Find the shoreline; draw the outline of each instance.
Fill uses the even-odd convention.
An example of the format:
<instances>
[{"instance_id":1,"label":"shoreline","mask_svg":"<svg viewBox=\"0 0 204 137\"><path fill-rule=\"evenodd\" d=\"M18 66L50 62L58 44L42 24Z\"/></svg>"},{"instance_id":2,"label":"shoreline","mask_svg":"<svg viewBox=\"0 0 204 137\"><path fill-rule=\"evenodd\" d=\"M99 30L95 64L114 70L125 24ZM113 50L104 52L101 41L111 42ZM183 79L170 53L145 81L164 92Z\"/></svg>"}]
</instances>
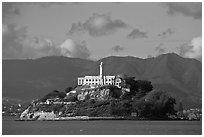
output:
<instances>
[{"instance_id":1,"label":"shoreline","mask_svg":"<svg viewBox=\"0 0 204 137\"><path fill-rule=\"evenodd\" d=\"M151 121L191 121L187 119L178 119L162 118L143 118L127 117L95 117L81 116L77 116L75 117L59 117L51 119L39 119L41 120L37 119L15 119L15 121L87 121L102 120L130 120L135 121L133 120L138 121L148 120ZM191 120L194 121L201 121L199 120Z\"/></svg>"}]
</instances>

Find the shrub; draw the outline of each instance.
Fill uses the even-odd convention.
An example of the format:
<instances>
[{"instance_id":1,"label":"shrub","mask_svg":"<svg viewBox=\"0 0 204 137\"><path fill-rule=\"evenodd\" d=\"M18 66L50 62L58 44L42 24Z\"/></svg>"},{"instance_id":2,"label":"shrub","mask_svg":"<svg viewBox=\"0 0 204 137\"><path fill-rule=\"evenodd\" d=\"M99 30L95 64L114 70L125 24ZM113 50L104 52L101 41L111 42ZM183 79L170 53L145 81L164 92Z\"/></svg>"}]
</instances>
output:
<instances>
[{"instance_id":1,"label":"shrub","mask_svg":"<svg viewBox=\"0 0 204 137\"><path fill-rule=\"evenodd\" d=\"M174 106L176 103L175 99L171 97L164 92L160 91L152 91L146 96L138 100L138 99L133 100L133 109L138 111L139 116L148 117L166 117L166 114L170 114L175 113Z\"/></svg>"},{"instance_id":2,"label":"shrub","mask_svg":"<svg viewBox=\"0 0 204 137\"><path fill-rule=\"evenodd\" d=\"M65 89L65 93L68 93L74 89L71 87L69 87Z\"/></svg>"},{"instance_id":3,"label":"shrub","mask_svg":"<svg viewBox=\"0 0 204 137\"><path fill-rule=\"evenodd\" d=\"M63 92L61 92L59 91L55 90L51 92L44 96L44 97L40 100L44 102L48 99L56 98L60 98L61 99L65 97L67 95Z\"/></svg>"}]
</instances>

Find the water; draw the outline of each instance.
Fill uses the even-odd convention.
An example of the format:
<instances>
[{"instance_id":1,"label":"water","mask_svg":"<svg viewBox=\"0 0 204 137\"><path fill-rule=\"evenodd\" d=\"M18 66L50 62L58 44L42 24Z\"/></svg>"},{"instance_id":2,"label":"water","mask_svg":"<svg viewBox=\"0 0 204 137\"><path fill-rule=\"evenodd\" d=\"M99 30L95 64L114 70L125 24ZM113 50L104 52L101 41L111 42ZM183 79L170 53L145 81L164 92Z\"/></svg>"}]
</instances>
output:
<instances>
[{"instance_id":1,"label":"water","mask_svg":"<svg viewBox=\"0 0 204 137\"><path fill-rule=\"evenodd\" d=\"M14 121L14 118L10 117L3 117L2 124L2 134L5 135L61 135L79 135L83 134L90 135L129 135L127 134L134 135L139 135L143 134L148 135L154 134L153 135L161 134L166 135L172 134L175 135L184 135L188 134L193 135L202 135L202 121L141 121L119 120L108 120L102 121L104 120L88 121Z\"/></svg>"}]
</instances>

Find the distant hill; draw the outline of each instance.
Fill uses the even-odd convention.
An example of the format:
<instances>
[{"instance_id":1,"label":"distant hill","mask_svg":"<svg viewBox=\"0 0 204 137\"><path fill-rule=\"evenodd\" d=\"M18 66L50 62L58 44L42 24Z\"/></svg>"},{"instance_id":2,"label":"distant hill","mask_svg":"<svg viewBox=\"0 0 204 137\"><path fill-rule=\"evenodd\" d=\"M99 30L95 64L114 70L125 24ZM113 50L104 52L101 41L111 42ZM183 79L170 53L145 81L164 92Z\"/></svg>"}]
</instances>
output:
<instances>
[{"instance_id":1,"label":"distant hill","mask_svg":"<svg viewBox=\"0 0 204 137\"><path fill-rule=\"evenodd\" d=\"M88 67L92 65L95 62L88 60L84 60L76 58L58 57L45 57L43 58L33 60L29 59L25 60L3 60L2 71L3 71L2 75L3 75L2 83L3 97L8 97L22 99L33 99L41 97L53 90L55 89L64 91L66 87L76 85L77 79L76 79L82 71L87 71Z\"/></svg>"},{"instance_id":2,"label":"distant hill","mask_svg":"<svg viewBox=\"0 0 204 137\"><path fill-rule=\"evenodd\" d=\"M185 108L186 107L201 107L202 101L201 99L202 95L202 63L194 59L183 58L174 53L164 54L154 58L142 59L134 57L129 56L125 57L119 57L113 56L107 57L97 61L93 61L75 58L60 57L56 56L48 57L44 57L39 59L31 60L3 60L2 73L3 77L2 82L3 93L3 97L9 97L21 99L32 99L44 96L46 94L55 89L57 90L64 91L65 88L69 86L75 86L77 82L77 77L87 75L99 75L99 65L102 60L104 64L104 71L105 75L110 75L125 74L129 76L134 76L138 79L143 79L152 81L154 88L162 89L170 94L177 99L177 102L182 101Z\"/></svg>"}]
</instances>

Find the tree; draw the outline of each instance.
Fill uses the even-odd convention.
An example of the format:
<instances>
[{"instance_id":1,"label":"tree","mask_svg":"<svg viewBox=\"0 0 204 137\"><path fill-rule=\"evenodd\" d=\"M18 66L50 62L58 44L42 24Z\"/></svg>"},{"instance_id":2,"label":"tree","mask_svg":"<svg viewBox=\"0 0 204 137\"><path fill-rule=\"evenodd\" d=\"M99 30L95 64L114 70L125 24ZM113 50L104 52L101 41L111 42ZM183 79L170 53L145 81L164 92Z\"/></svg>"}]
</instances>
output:
<instances>
[{"instance_id":1,"label":"tree","mask_svg":"<svg viewBox=\"0 0 204 137\"><path fill-rule=\"evenodd\" d=\"M68 87L65 89L65 93L68 93L74 89L72 87Z\"/></svg>"},{"instance_id":2,"label":"tree","mask_svg":"<svg viewBox=\"0 0 204 137\"><path fill-rule=\"evenodd\" d=\"M41 100L44 102L45 101L48 99L59 98L61 99L65 97L67 95L63 92L57 91L58 90L53 90L53 91L44 96Z\"/></svg>"},{"instance_id":3,"label":"tree","mask_svg":"<svg viewBox=\"0 0 204 137\"><path fill-rule=\"evenodd\" d=\"M120 97L122 94L121 88L120 90L117 86L112 85L108 85L110 86L106 87L110 89L110 96L114 98L120 98Z\"/></svg>"},{"instance_id":4,"label":"tree","mask_svg":"<svg viewBox=\"0 0 204 137\"><path fill-rule=\"evenodd\" d=\"M130 87L131 92L132 91L136 91L137 90L135 84L135 77L126 77L125 80L126 85L129 85Z\"/></svg>"},{"instance_id":5,"label":"tree","mask_svg":"<svg viewBox=\"0 0 204 137\"><path fill-rule=\"evenodd\" d=\"M182 116L180 117L184 116L183 111L183 106L181 101L180 100L178 111L178 116Z\"/></svg>"},{"instance_id":6,"label":"tree","mask_svg":"<svg viewBox=\"0 0 204 137\"><path fill-rule=\"evenodd\" d=\"M153 88L152 83L151 85L151 81L143 80L137 80L135 84L136 88L139 93L139 91L142 92L140 91L146 92L146 93L151 91Z\"/></svg>"},{"instance_id":7,"label":"tree","mask_svg":"<svg viewBox=\"0 0 204 137\"><path fill-rule=\"evenodd\" d=\"M134 95L133 92L125 92L121 97L122 100L131 100Z\"/></svg>"},{"instance_id":8,"label":"tree","mask_svg":"<svg viewBox=\"0 0 204 137\"><path fill-rule=\"evenodd\" d=\"M75 96L66 96L63 100L66 102L76 102L77 101L77 97Z\"/></svg>"},{"instance_id":9,"label":"tree","mask_svg":"<svg viewBox=\"0 0 204 137\"><path fill-rule=\"evenodd\" d=\"M138 100L138 99L133 100L133 110L137 110L139 114L139 116L148 117L166 117L167 114L171 113L175 113L174 106L176 103L175 99L166 94L165 92L161 91L152 91L144 97Z\"/></svg>"},{"instance_id":10,"label":"tree","mask_svg":"<svg viewBox=\"0 0 204 137\"><path fill-rule=\"evenodd\" d=\"M181 101L180 101L178 110L179 112L183 112L183 106Z\"/></svg>"},{"instance_id":11,"label":"tree","mask_svg":"<svg viewBox=\"0 0 204 137\"><path fill-rule=\"evenodd\" d=\"M151 81L143 80L135 80L135 78L133 77L128 77L124 80L126 81L126 85L130 85L130 90L135 91L142 90L147 92L152 90L153 88L152 83L151 85Z\"/></svg>"},{"instance_id":12,"label":"tree","mask_svg":"<svg viewBox=\"0 0 204 137\"><path fill-rule=\"evenodd\" d=\"M148 92L152 91L153 87L150 81L144 80L135 80L135 78L133 77L128 77L124 80L126 81L126 86L130 87L130 92L125 93L121 98L124 99L132 99L133 97L139 99L145 96Z\"/></svg>"},{"instance_id":13,"label":"tree","mask_svg":"<svg viewBox=\"0 0 204 137\"><path fill-rule=\"evenodd\" d=\"M111 113L112 115L123 116L129 116L131 114L132 110L132 104L130 100L112 100L111 105Z\"/></svg>"}]
</instances>

